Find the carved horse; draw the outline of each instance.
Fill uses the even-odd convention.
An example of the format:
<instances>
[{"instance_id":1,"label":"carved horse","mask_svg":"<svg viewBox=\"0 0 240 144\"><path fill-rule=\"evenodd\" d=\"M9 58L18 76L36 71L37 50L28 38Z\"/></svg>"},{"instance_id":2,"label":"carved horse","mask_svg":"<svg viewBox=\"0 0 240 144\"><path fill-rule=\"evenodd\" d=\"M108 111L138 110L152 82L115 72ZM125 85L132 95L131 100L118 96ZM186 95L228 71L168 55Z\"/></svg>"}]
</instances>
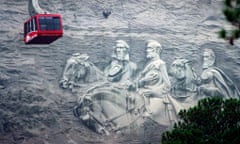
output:
<instances>
[{"instance_id":1,"label":"carved horse","mask_svg":"<svg viewBox=\"0 0 240 144\"><path fill-rule=\"evenodd\" d=\"M63 77L61 81L60 82L60 86L64 88L71 88L79 86L81 87L82 84L87 84L99 81L103 81L106 79L103 72L98 69L94 64L88 61L88 55L85 54L75 53L68 59L63 73Z\"/></svg>"},{"instance_id":2,"label":"carved horse","mask_svg":"<svg viewBox=\"0 0 240 144\"><path fill-rule=\"evenodd\" d=\"M103 83L88 90L84 96L79 97L78 104L75 106L73 111L75 116L79 118L85 125L94 131L101 134L107 135L113 132L128 132L129 128L133 128L138 129L146 120L150 120L163 126L171 127L177 119L174 107L169 100L169 96L165 95L161 97L154 98L150 98L150 104L146 104L146 97L139 91L130 91L123 86L118 84L110 83ZM145 115L146 111L146 105L148 105L152 112L152 114L148 116Z\"/></svg>"},{"instance_id":3,"label":"carved horse","mask_svg":"<svg viewBox=\"0 0 240 144\"><path fill-rule=\"evenodd\" d=\"M198 77L193 68L191 65L191 61L188 60L183 58L177 58L172 64L170 69L171 73L175 79L175 82L173 84L173 88L172 86L173 91L182 91L180 90L187 92L196 92L197 87L195 82L196 82ZM182 97L186 97L189 95L186 95Z\"/></svg>"},{"instance_id":4,"label":"carved horse","mask_svg":"<svg viewBox=\"0 0 240 144\"><path fill-rule=\"evenodd\" d=\"M174 79L173 78L174 82L172 84L170 101L174 106L177 112L181 111L179 110L182 109L186 109L195 104L196 104L197 100L198 100L197 95L197 84L196 84L199 78L198 77L191 64L191 61L188 60L183 58L177 58L176 60L172 62L170 69L170 72Z\"/></svg>"},{"instance_id":5,"label":"carved horse","mask_svg":"<svg viewBox=\"0 0 240 144\"><path fill-rule=\"evenodd\" d=\"M80 118L81 121L90 128L98 133L102 134L107 135L111 132L124 131L132 125L139 124L139 119L141 119L141 114L144 108L144 101L143 97L134 94L129 91L123 87L116 84L110 83L103 83L90 89L89 89L85 95L80 97L78 101L78 105L74 109L74 115Z\"/></svg>"},{"instance_id":6,"label":"carved horse","mask_svg":"<svg viewBox=\"0 0 240 144\"><path fill-rule=\"evenodd\" d=\"M131 91L125 86L120 83L113 83L103 82L97 85L96 85L89 89L84 95L79 97L78 103L74 109L74 115L79 118L86 125L93 130L99 133L107 135L112 132L124 131L133 126L139 126L143 124L146 110L146 104L150 110L151 108L151 114L148 118L156 122L160 125L171 127L177 119L177 113L180 109L188 107L194 103L193 99L191 95L184 96L180 96L176 95L173 96L169 93L163 95L159 95L155 97L148 98L143 94L141 88L135 91ZM176 82L173 88L175 90L195 92L196 86L192 83L196 76L192 68L189 64L187 60L183 59L178 60L173 62L172 67L173 76L176 78ZM180 65L182 69L178 69ZM185 86L184 88L182 84Z\"/></svg>"}]
</instances>

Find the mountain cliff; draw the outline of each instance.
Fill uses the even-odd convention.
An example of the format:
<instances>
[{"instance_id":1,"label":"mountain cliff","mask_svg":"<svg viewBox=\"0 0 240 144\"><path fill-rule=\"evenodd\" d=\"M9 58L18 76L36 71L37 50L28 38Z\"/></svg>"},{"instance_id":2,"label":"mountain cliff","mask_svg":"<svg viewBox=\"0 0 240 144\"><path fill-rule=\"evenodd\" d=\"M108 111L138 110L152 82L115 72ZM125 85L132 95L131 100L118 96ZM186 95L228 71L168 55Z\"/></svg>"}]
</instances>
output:
<instances>
[{"instance_id":1,"label":"mountain cliff","mask_svg":"<svg viewBox=\"0 0 240 144\"><path fill-rule=\"evenodd\" d=\"M128 136L115 136L111 137L101 136L93 132L87 128L76 118L72 115L72 109L76 102L79 95L70 91L59 88L59 84L66 61L72 54L77 52L89 54L89 60L102 70L106 66L111 58L111 54L113 50L114 41L118 39L126 40L130 46L130 59L138 64L139 71L144 67L144 53L145 41L149 39L154 39L159 41L163 47L162 58L169 68L172 61L177 57L183 57L191 60L197 73L200 74L202 70L202 50L205 48L212 48L216 52L217 64L237 85L240 89L240 77L239 73L240 69L240 44L237 40L235 46L230 46L226 41L219 39L217 33L222 27L229 28L221 11L222 5L222 0L119 0L57 0L53 1L43 0L40 1L40 6L50 12L61 14L63 18L64 36L55 42L49 45L25 45L23 42L23 22L29 18L27 0L2 0L0 3L0 34L0 136L0 143L6 144L13 143L20 143L24 144L33 143L70 144L85 143L83 144L98 143L144 143L148 142L157 143L160 139L160 133L164 128L159 128L159 134L154 135L145 139L134 135ZM112 13L108 18L104 18L102 14L104 9L110 9Z\"/></svg>"}]
</instances>

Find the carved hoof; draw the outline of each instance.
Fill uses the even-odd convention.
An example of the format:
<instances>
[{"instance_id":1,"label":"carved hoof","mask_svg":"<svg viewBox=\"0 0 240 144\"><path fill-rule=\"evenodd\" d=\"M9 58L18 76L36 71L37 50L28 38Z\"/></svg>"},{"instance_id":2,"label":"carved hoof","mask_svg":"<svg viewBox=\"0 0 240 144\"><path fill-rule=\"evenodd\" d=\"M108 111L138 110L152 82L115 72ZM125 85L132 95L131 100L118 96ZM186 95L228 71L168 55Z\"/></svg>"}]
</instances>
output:
<instances>
[{"instance_id":1,"label":"carved hoof","mask_svg":"<svg viewBox=\"0 0 240 144\"><path fill-rule=\"evenodd\" d=\"M97 132L102 135L108 135L106 136L110 135L109 131L102 127L101 127L97 129Z\"/></svg>"}]
</instances>

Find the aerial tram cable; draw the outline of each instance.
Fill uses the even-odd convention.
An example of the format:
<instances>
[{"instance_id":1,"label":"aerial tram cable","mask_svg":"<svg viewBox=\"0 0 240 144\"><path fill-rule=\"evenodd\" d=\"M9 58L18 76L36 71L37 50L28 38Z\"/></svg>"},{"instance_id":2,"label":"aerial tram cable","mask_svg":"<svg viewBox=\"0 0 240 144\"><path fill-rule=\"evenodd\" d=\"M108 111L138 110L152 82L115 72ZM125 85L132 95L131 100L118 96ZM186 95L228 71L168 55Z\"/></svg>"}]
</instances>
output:
<instances>
[{"instance_id":1,"label":"aerial tram cable","mask_svg":"<svg viewBox=\"0 0 240 144\"><path fill-rule=\"evenodd\" d=\"M28 7L29 15L31 16L24 24L24 43L27 44L49 44L53 42L59 38L63 36L62 16L59 14L52 14L45 10L41 9L41 8L39 5L38 0L29 0L28 3Z\"/></svg>"},{"instance_id":2,"label":"aerial tram cable","mask_svg":"<svg viewBox=\"0 0 240 144\"><path fill-rule=\"evenodd\" d=\"M48 14L49 12L45 10L42 9L39 5L38 0L29 0L28 5L29 15L32 16L36 15L37 14Z\"/></svg>"}]
</instances>

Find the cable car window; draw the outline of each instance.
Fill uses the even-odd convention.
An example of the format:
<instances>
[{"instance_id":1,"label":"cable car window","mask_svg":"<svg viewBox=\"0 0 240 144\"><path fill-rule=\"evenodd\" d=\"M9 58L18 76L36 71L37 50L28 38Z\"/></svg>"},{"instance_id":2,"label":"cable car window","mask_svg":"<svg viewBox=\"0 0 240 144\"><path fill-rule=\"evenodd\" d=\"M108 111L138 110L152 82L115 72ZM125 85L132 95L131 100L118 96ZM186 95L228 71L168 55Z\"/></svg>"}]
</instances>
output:
<instances>
[{"instance_id":1,"label":"cable car window","mask_svg":"<svg viewBox=\"0 0 240 144\"><path fill-rule=\"evenodd\" d=\"M33 22L34 21L30 20L30 31L33 31Z\"/></svg>"},{"instance_id":2,"label":"cable car window","mask_svg":"<svg viewBox=\"0 0 240 144\"><path fill-rule=\"evenodd\" d=\"M43 30L60 30L60 18L58 17L39 17L39 21L40 29Z\"/></svg>"},{"instance_id":3,"label":"cable car window","mask_svg":"<svg viewBox=\"0 0 240 144\"><path fill-rule=\"evenodd\" d=\"M32 31L35 31L36 29L36 25L35 27L36 23L35 25L35 19L34 18L30 21L32 21Z\"/></svg>"},{"instance_id":4,"label":"cable car window","mask_svg":"<svg viewBox=\"0 0 240 144\"><path fill-rule=\"evenodd\" d=\"M27 33L30 32L30 22L31 21L27 22Z\"/></svg>"},{"instance_id":5,"label":"cable car window","mask_svg":"<svg viewBox=\"0 0 240 144\"><path fill-rule=\"evenodd\" d=\"M54 20L55 31L56 30L60 30L60 18L59 17L55 17Z\"/></svg>"},{"instance_id":6,"label":"cable car window","mask_svg":"<svg viewBox=\"0 0 240 144\"><path fill-rule=\"evenodd\" d=\"M38 30L36 17L34 17L35 29L36 30Z\"/></svg>"}]
</instances>

